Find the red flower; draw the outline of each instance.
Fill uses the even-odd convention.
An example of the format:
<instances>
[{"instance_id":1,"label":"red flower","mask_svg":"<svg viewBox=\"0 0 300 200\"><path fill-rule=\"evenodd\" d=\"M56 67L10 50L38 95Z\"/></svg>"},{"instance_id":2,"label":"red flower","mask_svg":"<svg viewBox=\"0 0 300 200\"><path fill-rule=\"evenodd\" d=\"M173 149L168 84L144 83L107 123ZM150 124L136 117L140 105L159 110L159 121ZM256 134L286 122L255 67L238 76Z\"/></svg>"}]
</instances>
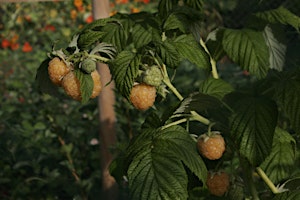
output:
<instances>
[{"instance_id":1,"label":"red flower","mask_svg":"<svg viewBox=\"0 0 300 200\"><path fill-rule=\"evenodd\" d=\"M93 16L91 14L90 16L86 18L85 22L88 23L94 22L93 21Z\"/></svg>"},{"instance_id":2,"label":"red flower","mask_svg":"<svg viewBox=\"0 0 300 200\"><path fill-rule=\"evenodd\" d=\"M151 1L149 0L143 0L144 3L147 4Z\"/></svg>"},{"instance_id":3,"label":"red flower","mask_svg":"<svg viewBox=\"0 0 300 200\"><path fill-rule=\"evenodd\" d=\"M10 41L6 39L3 39L1 43L1 47L4 48L4 49L9 47L10 45Z\"/></svg>"},{"instance_id":4,"label":"red flower","mask_svg":"<svg viewBox=\"0 0 300 200\"><path fill-rule=\"evenodd\" d=\"M50 31L54 32L56 30L55 26L51 25L46 25L44 28L45 31Z\"/></svg>"},{"instance_id":5,"label":"red flower","mask_svg":"<svg viewBox=\"0 0 300 200\"><path fill-rule=\"evenodd\" d=\"M27 52L31 52L33 48L32 47L29 42L25 42L22 48L22 51L26 53Z\"/></svg>"},{"instance_id":6,"label":"red flower","mask_svg":"<svg viewBox=\"0 0 300 200\"><path fill-rule=\"evenodd\" d=\"M11 43L10 47L12 51L13 50L17 50L19 48L19 44L17 43Z\"/></svg>"}]
</instances>

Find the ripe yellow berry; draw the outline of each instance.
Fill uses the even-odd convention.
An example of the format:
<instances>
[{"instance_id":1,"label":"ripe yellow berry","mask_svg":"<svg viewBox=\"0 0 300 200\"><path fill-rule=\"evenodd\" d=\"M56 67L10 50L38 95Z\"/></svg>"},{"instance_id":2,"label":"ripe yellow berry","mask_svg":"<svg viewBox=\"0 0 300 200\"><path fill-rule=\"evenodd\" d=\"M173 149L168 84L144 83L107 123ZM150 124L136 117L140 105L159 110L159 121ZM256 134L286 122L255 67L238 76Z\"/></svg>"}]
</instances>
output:
<instances>
[{"instance_id":1,"label":"ripe yellow berry","mask_svg":"<svg viewBox=\"0 0 300 200\"><path fill-rule=\"evenodd\" d=\"M80 86L80 82L73 71L71 71L63 78L62 82L62 86L66 93L68 95L72 98L76 100L81 101L82 97L81 96ZM90 98L94 98L98 96L102 89L101 81L100 76L97 70L91 73L91 74L94 84L93 90Z\"/></svg>"},{"instance_id":2,"label":"ripe yellow berry","mask_svg":"<svg viewBox=\"0 0 300 200\"><path fill-rule=\"evenodd\" d=\"M153 86L152 86L145 84L139 84L137 85L136 85L132 88L130 96L130 100L134 107L140 110L146 110L152 106L154 104L156 96L156 88Z\"/></svg>"},{"instance_id":3,"label":"ripe yellow berry","mask_svg":"<svg viewBox=\"0 0 300 200\"><path fill-rule=\"evenodd\" d=\"M61 86L61 83L64 76L70 72L70 67L67 66L60 58L56 57L49 62L48 67L48 72L50 80L56 85L59 86Z\"/></svg>"},{"instance_id":4,"label":"ripe yellow berry","mask_svg":"<svg viewBox=\"0 0 300 200\"><path fill-rule=\"evenodd\" d=\"M208 159L212 160L216 160L222 157L223 154L226 148L224 138L218 133L220 132L216 132L209 136L206 134L201 135L198 139L197 143L197 147L199 151L200 154Z\"/></svg>"},{"instance_id":5,"label":"ripe yellow berry","mask_svg":"<svg viewBox=\"0 0 300 200\"><path fill-rule=\"evenodd\" d=\"M222 196L228 191L230 183L230 178L228 174L224 172L219 172L215 173L209 172L208 175L206 182L207 187L210 193L216 196Z\"/></svg>"}]
</instances>

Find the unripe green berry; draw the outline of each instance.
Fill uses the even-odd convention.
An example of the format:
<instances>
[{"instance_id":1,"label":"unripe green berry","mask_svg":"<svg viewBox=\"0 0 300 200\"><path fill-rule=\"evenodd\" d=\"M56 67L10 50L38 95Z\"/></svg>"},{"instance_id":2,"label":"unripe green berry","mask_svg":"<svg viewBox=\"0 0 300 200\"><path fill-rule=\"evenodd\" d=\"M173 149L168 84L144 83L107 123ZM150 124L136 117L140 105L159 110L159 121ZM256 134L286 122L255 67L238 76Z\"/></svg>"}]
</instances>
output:
<instances>
[{"instance_id":1,"label":"unripe green berry","mask_svg":"<svg viewBox=\"0 0 300 200\"><path fill-rule=\"evenodd\" d=\"M87 73L91 73L96 70L96 63L93 59L89 58L86 59L82 61L80 67L82 68L80 69Z\"/></svg>"},{"instance_id":2,"label":"unripe green berry","mask_svg":"<svg viewBox=\"0 0 300 200\"><path fill-rule=\"evenodd\" d=\"M149 85L151 85L157 87L160 85L163 79L162 73L159 67L155 66L153 66L149 68L144 72L143 77L143 82Z\"/></svg>"}]
</instances>

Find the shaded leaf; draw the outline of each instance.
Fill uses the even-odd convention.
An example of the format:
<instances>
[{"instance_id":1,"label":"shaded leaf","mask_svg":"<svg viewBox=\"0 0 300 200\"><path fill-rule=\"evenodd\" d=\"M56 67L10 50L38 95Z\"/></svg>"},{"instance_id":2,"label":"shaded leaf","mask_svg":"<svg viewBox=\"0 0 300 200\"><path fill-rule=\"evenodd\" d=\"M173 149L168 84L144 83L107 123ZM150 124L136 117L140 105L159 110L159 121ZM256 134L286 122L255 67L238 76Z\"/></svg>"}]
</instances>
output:
<instances>
[{"instance_id":1,"label":"shaded leaf","mask_svg":"<svg viewBox=\"0 0 300 200\"><path fill-rule=\"evenodd\" d=\"M217 29L209 33L206 39L206 45L209 51L212 58L216 61L220 60L221 58L225 56L225 52L222 45L222 41L224 32L224 29Z\"/></svg>"},{"instance_id":2,"label":"shaded leaf","mask_svg":"<svg viewBox=\"0 0 300 200\"><path fill-rule=\"evenodd\" d=\"M221 79L216 79L212 77L209 78L205 80L200 83L200 92L214 97L219 99L220 100L227 94L233 91L234 90L232 86L228 83Z\"/></svg>"},{"instance_id":3,"label":"shaded leaf","mask_svg":"<svg viewBox=\"0 0 300 200\"><path fill-rule=\"evenodd\" d=\"M281 193L276 195L273 199L274 200L295 200L300 199L300 192L299 190L295 190L297 191L285 192Z\"/></svg>"},{"instance_id":4,"label":"shaded leaf","mask_svg":"<svg viewBox=\"0 0 300 200\"><path fill-rule=\"evenodd\" d=\"M271 151L273 138L278 116L276 104L272 101L263 97L253 97L248 95L238 94L230 94L232 99L229 103L233 109L234 113L231 117L231 130L230 132L236 143L238 145L240 154L247 158L251 164L255 166L261 164L270 153Z\"/></svg>"},{"instance_id":5,"label":"shaded leaf","mask_svg":"<svg viewBox=\"0 0 300 200\"><path fill-rule=\"evenodd\" d=\"M81 102L84 103L88 102L92 94L94 85L93 78L92 80L91 74L88 74L84 73L80 70L74 70L75 76L76 76L80 83L81 99L82 97Z\"/></svg>"},{"instance_id":6,"label":"shaded leaf","mask_svg":"<svg viewBox=\"0 0 300 200\"><path fill-rule=\"evenodd\" d=\"M180 56L175 46L171 41L167 40L166 40L156 46L158 46L158 50L161 57L163 61L166 65L167 67L171 68L175 68L179 65L180 57Z\"/></svg>"},{"instance_id":7,"label":"shaded leaf","mask_svg":"<svg viewBox=\"0 0 300 200\"><path fill-rule=\"evenodd\" d=\"M132 31L132 38L134 45L135 43L135 48L139 48L143 46L148 44L152 39L152 28L149 26L146 27L148 28L145 28L141 25L139 24L135 24Z\"/></svg>"},{"instance_id":8,"label":"shaded leaf","mask_svg":"<svg viewBox=\"0 0 300 200\"><path fill-rule=\"evenodd\" d=\"M272 149L271 153L261 165L261 167L265 172L274 184L278 183L284 179L288 178L295 163L296 158L295 151L295 145L296 141L294 139L289 133L284 130L277 127L275 131L275 134L273 140Z\"/></svg>"}]
</instances>

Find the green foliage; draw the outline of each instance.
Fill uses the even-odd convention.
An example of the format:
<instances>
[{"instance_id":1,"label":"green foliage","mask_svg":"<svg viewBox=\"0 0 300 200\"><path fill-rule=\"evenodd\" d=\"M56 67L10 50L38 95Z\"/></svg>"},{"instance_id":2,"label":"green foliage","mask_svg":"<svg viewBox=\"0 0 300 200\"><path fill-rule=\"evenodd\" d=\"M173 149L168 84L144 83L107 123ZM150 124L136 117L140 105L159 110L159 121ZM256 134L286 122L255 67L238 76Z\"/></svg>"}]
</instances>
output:
<instances>
[{"instance_id":1,"label":"green foliage","mask_svg":"<svg viewBox=\"0 0 300 200\"><path fill-rule=\"evenodd\" d=\"M83 72L80 70L75 70L74 72L77 79L79 80L80 84L81 98L82 98L81 102L84 103L88 102L89 99L92 94L94 85L93 78L92 80L91 74L87 74Z\"/></svg>"},{"instance_id":2,"label":"green foliage","mask_svg":"<svg viewBox=\"0 0 300 200\"><path fill-rule=\"evenodd\" d=\"M161 130L147 129L143 132L133 141L128 150L128 158L130 162L128 170L129 185L130 185L133 199L155 199L159 198L176 199L186 199L188 195L186 189L188 184L186 171L184 165L196 175L200 180L204 181L206 178L206 168L203 162L197 153L196 144L182 127L178 126L174 126Z\"/></svg>"}]
</instances>

